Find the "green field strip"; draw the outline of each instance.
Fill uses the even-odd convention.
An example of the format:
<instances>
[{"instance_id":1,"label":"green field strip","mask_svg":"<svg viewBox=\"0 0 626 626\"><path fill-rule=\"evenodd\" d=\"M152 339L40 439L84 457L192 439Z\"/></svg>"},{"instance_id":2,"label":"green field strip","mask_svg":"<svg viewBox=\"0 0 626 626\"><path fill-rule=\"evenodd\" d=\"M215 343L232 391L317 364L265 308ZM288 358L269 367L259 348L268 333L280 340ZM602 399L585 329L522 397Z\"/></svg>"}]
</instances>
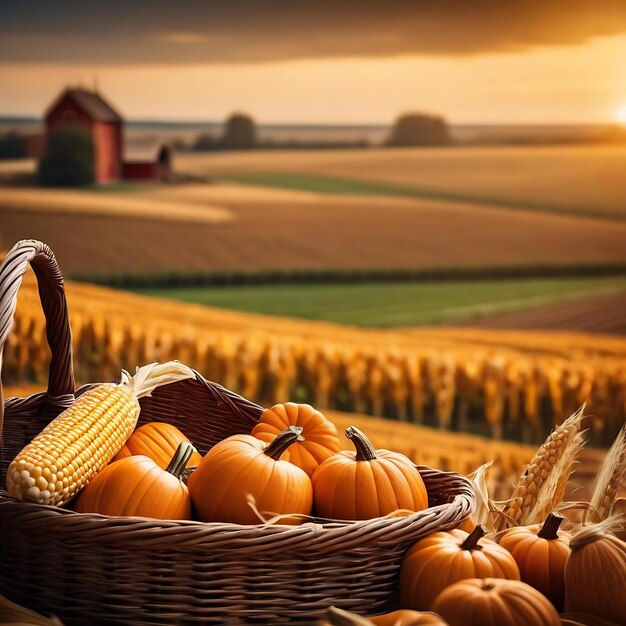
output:
<instances>
[{"instance_id":1,"label":"green field strip","mask_svg":"<svg viewBox=\"0 0 626 626\"><path fill-rule=\"evenodd\" d=\"M519 311L557 302L572 301L589 296L626 291L626 277L606 279L540 279L449 282L443 283L371 283L347 285L267 285L236 287L158 288L135 290L141 294L254 313L287 316L365 326L393 327L461 321L479 316Z\"/></svg>"}]
</instances>

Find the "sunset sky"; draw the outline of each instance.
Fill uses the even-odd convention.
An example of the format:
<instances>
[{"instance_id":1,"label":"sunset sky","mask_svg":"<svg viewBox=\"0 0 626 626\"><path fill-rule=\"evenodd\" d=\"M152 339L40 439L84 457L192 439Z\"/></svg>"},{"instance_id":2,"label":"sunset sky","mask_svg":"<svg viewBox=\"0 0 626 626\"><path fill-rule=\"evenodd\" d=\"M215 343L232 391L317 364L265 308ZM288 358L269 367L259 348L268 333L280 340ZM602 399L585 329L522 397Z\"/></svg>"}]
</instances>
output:
<instances>
[{"instance_id":1,"label":"sunset sky","mask_svg":"<svg viewBox=\"0 0 626 626\"><path fill-rule=\"evenodd\" d=\"M398 1L289 2L285 1L174 2L128 0L121 3L0 1L0 114L40 115L59 90L67 84L91 86L95 83L128 118L218 120L234 110L245 110L265 123L387 123L401 111L416 110L444 114L452 123L576 123L614 121L626 105L626 1L593 2L588 0L517 0L508 4L494 0Z\"/></svg>"}]
</instances>

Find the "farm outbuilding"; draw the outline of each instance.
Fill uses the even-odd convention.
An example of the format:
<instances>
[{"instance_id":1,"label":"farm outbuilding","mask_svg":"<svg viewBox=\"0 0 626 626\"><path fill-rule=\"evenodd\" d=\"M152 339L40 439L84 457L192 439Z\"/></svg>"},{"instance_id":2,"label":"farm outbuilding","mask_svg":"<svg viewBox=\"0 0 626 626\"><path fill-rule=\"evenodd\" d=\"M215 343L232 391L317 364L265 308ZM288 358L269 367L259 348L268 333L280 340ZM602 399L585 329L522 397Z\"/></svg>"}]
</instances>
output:
<instances>
[{"instance_id":1,"label":"farm outbuilding","mask_svg":"<svg viewBox=\"0 0 626 626\"><path fill-rule=\"evenodd\" d=\"M171 151L170 147L167 143L155 141L155 142L146 143L126 144L124 152L123 175L123 179L140 179L169 180L172 174L171 163Z\"/></svg>"},{"instance_id":2,"label":"farm outbuilding","mask_svg":"<svg viewBox=\"0 0 626 626\"><path fill-rule=\"evenodd\" d=\"M155 141L136 143L125 143L123 118L104 98L100 93L82 88L69 88L64 90L49 108L45 115L46 136L59 128L77 127L86 129L91 135L94 148L94 179L96 183L110 183L125 179L167 180L171 177L172 161L171 149L166 143Z\"/></svg>"}]
</instances>

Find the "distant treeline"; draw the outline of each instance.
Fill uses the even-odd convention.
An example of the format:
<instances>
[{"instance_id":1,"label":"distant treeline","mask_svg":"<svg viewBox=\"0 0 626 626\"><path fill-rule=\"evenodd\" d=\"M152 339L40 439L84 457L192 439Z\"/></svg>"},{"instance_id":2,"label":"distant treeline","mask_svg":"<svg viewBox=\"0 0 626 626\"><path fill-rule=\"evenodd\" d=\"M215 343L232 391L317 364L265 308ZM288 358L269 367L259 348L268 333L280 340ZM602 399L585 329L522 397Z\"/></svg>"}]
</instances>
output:
<instances>
[{"instance_id":1,"label":"distant treeline","mask_svg":"<svg viewBox=\"0 0 626 626\"><path fill-rule=\"evenodd\" d=\"M626 129L616 124L602 127L590 131L570 130L548 134L534 130L526 134L501 132L502 134L478 133L466 138L455 136L448 122L441 116L418 113L405 113L396 119L387 136L383 141L373 141L367 137L347 139L284 139L260 138L254 121L249 115L237 114L228 119L221 134L201 133L192 142L180 139L173 141L173 147L180 151L196 151L200 152L239 149L250 149L277 150L363 148L382 146L398 147L468 145L556 145L606 143L621 143L626 141Z\"/></svg>"},{"instance_id":2,"label":"distant treeline","mask_svg":"<svg viewBox=\"0 0 626 626\"><path fill-rule=\"evenodd\" d=\"M205 151L256 149L298 149L365 148L372 144L365 138L353 140L303 140L289 139L282 141L274 139L260 139L253 119L248 114L236 113L227 118L221 135L202 133L190 144L181 140L173 142L174 148L178 150ZM396 146L437 146L450 145L452 141L448 123L442 117L417 113L410 113L399 116L383 145Z\"/></svg>"},{"instance_id":3,"label":"distant treeline","mask_svg":"<svg viewBox=\"0 0 626 626\"><path fill-rule=\"evenodd\" d=\"M303 284L326 284L330 283L345 284L376 282L415 282L528 279L539 278L568 278L626 276L626 263L602 264L541 265L480 267L404 268L388 269L383 268L361 269L280 269L252 271L176 272L140 274L124 273L107 274L97 273L72 273L69 277L74 280L125 289L193 287L230 287L250 285Z\"/></svg>"}]
</instances>

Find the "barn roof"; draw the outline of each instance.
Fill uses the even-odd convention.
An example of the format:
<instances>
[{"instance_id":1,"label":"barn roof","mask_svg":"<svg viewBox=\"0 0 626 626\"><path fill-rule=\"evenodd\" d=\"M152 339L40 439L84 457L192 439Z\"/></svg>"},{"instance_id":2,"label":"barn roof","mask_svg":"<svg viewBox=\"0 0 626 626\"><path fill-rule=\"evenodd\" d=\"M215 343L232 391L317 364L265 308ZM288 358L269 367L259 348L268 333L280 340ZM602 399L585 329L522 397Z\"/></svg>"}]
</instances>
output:
<instances>
[{"instance_id":1,"label":"barn roof","mask_svg":"<svg viewBox=\"0 0 626 626\"><path fill-rule=\"evenodd\" d=\"M123 161L129 163L153 163L158 161L160 153L163 148L169 149L168 143L156 140L150 141L134 141L126 142L124 148Z\"/></svg>"},{"instance_id":2,"label":"barn roof","mask_svg":"<svg viewBox=\"0 0 626 626\"><path fill-rule=\"evenodd\" d=\"M66 96L70 97L78 106L94 120L106 122L121 122L122 118L104 98L98 92L92 92L82 88L67 88L55 103L51 106L46 115L48 116Z\"/></svg>"}]
</instances>

